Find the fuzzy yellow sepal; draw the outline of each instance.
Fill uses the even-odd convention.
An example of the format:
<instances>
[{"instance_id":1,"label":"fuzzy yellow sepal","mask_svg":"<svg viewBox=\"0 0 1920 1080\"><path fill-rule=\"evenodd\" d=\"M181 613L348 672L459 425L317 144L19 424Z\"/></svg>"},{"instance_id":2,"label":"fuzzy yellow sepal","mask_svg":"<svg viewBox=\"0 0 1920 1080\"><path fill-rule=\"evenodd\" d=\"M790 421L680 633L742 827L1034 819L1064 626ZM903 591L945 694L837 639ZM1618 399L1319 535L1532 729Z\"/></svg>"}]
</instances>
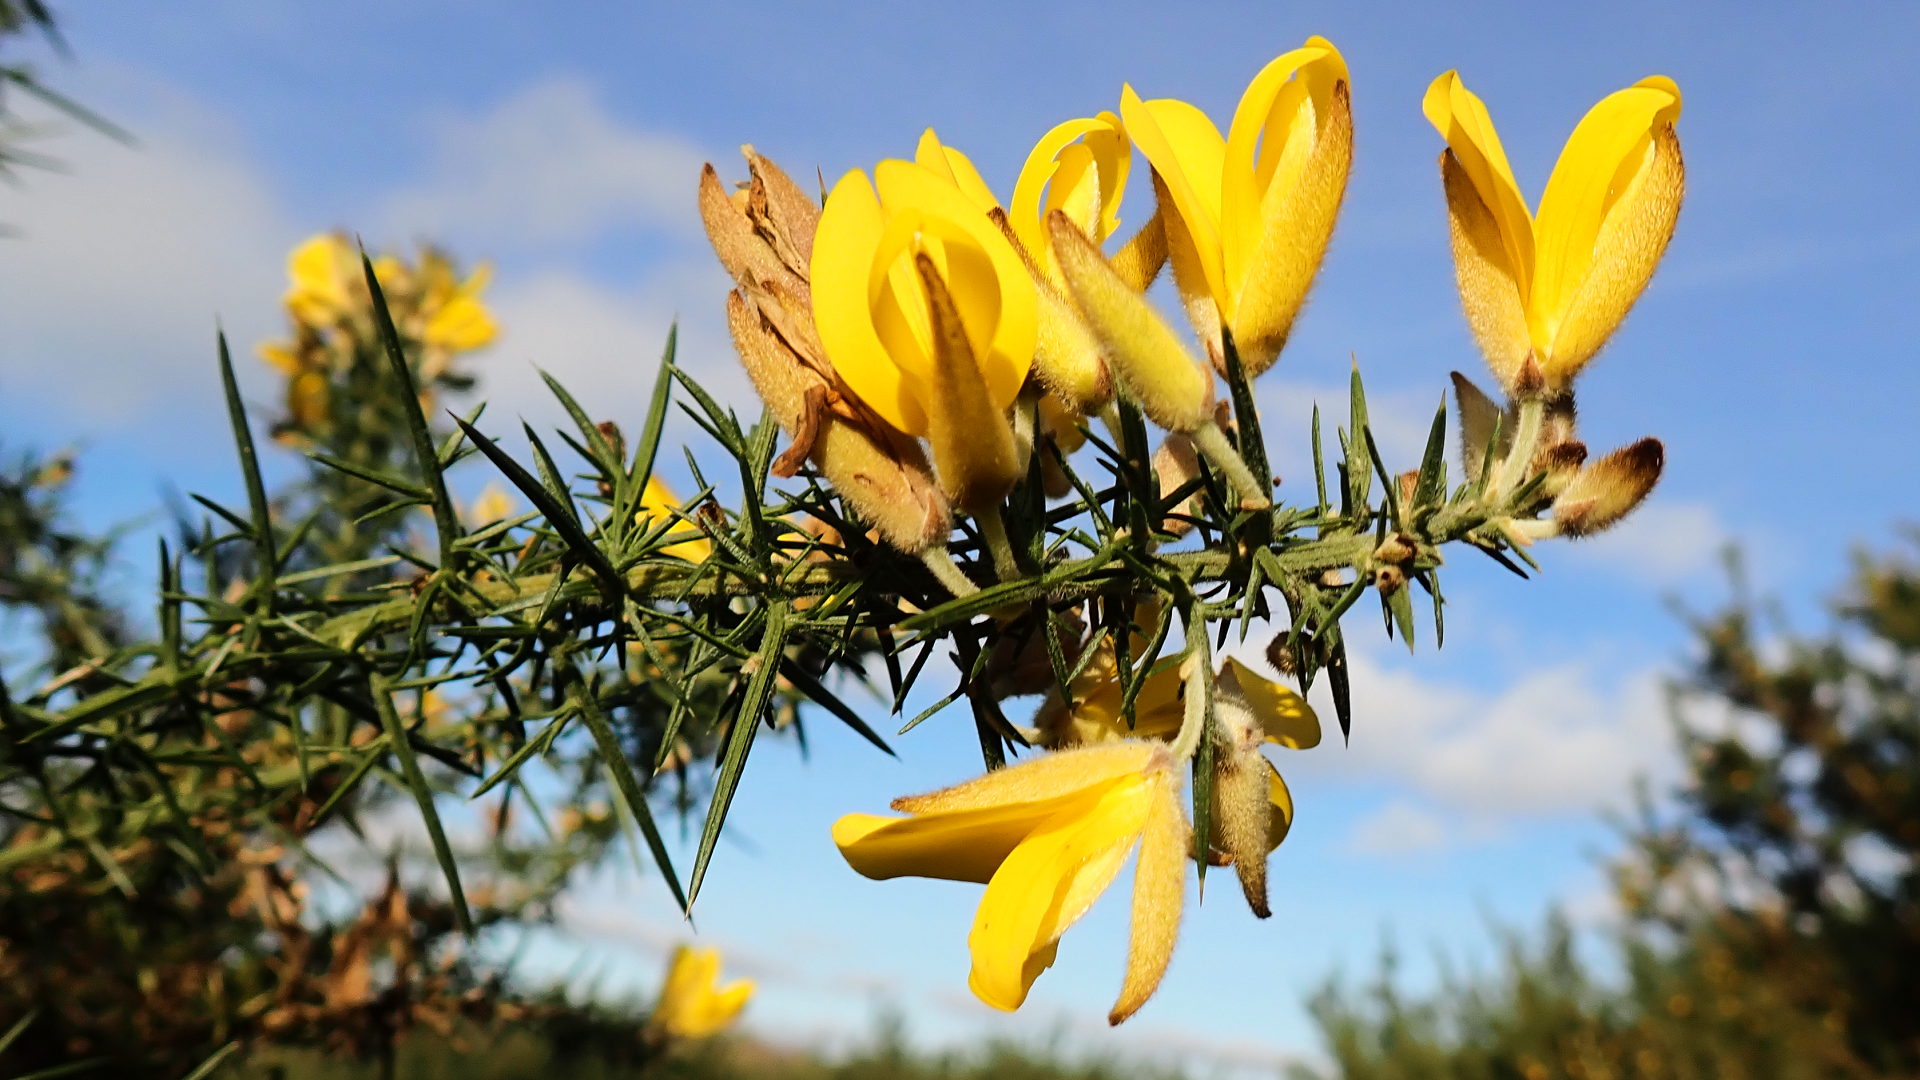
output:
<instances>
[{"instance_id":1,"label":"fuzzy yellow sepal","mask_svg":"<svg viewBox=\"0 0 1920 1080\"><path fill-rule=\"evenodd\" d=\"M922 876L987 883L968 941L973 963L968 985L983 1002L1009 1012L1023 1004L1034 980L1052 963L1059 938L1109 886L1129 854L1138 845L1132 942L1123 990L1109 1019L1120 1023L1153 993L1170 959L1183 905L1188 826L1179 801L1180 773L1164 745L1135 739L1054 752L939 792L895 801L894 808L912 815L903 819L851 814L834 823L833 838L852 868L869 877Z\"/></svg>"},{"instance_id":2,"label":"fuzzy yellow sepal","mask_svg":"<svg viewBox=\"0 0 1920 1080\"><path fill-rule=\"evenodd\" d=\"M1151 304L1119 277L1095 246L1058 210L1049 219L1053 247L1072 296L1113 370L1152 421L1171 431L1191 431L1211 421L1214 401L1213 376L1207 367L1193 359Z\"/></svg>"}]
</instances>

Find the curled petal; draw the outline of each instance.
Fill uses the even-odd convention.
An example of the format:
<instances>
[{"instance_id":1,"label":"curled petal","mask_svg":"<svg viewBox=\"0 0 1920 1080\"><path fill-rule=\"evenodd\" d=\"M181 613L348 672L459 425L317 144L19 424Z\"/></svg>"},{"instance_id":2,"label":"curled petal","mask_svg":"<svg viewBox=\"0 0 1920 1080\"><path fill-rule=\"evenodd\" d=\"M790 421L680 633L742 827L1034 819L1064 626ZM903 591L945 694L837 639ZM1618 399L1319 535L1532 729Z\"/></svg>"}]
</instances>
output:
<instances>
[{"instance_id":1,"label":"curled petal","mask_svg":"<svg viewBox=\"0 0 1920 1080\"><path fill-rule=\"evenodd\" d=\"M1506 263L1523 298L1530 296L1535 263L1534 224L1484 103L1464 86L1456 71L1448 71L1434 80L1422 101L1424 114L1445 139L1469 181L1490 214L1506 255Z\"/></svg>"},{"instance_id":2,"label":"curled petal","mask_svg":"<svg viewBox=\"0 0 1920 1080\"><path fill-rule=\"evenodd\" d=\"M1030 957L1053 944L1115 876L1127 852L1148 822L1153 793L1148 778L1135 775L1075 796L1015 848L997 870L983 895L968 941L974 964L969 982L976 995L987 1004L1010 1012L1022 1004L1039 970L1027 963Z\"/></svg>"}]
</instances>

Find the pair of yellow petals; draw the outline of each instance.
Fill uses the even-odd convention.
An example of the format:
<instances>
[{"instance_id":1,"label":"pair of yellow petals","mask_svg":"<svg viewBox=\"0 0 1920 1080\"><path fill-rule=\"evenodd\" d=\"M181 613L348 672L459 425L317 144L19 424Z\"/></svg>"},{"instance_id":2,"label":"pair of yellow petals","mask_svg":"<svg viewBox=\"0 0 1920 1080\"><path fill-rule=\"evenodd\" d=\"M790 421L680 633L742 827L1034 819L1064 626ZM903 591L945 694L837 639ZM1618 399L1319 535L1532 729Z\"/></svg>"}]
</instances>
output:
<instances>
[{"instance_id":1,"label":"pair of yellow petals","mask_svg":"<svg viewBox=\"0 0 1920 1080\"><path fill-rule=\"evenodd\" d=\"M1585 115L1565 145L1534 215L1527 207L1485 105L1450 70L1432 82L1423 102L1424 114L1449 143L1442 162L1461 295L1470 325L1495 374L1510 388L1528 355L1537 361L1551 391L1564 391L1617 327L1649 281L1675 228L1684 186L1684 170L1674 126L1683 105L1674 80L1656 75L1606 97Z\"/></svg>"},{"instance_id":2,"label":"pair of yellow petals","mask_svg":"<svg viewBox=\"0 0 1920 1080\"><path fill-rule=\"evenodd\" d=\"M723 987L718 982L721 958L717 949L682 946L676 948L669 962L667 976L649 1023L655 1030L683 1040L705 1038L722 1030L741 1012L755 990L755 983L749 979L736 980Z\"/></svg>"},{"instance_id":3,"label":"pair of yellow petals","mask_svg":"<svg viewBox=\"0 0 1920 1080\"><path fill-rule=\"evenodd\" d=\"M854 870L876 880L909 875L986 884L968 941L973 963L968 985L981 1001L1008 1012L1022 1006L1035 979L1053 963L1059 939L1109 886L1131 853L1138 849L1127 974L1109 1018L1116 1025L1137 1010L1156 989L1171 957L1180 921L1191 838L1181 796L1183 764L1174 760L1165 741L1180 727L1179 673L1171 668L1152 677L1136 701L1136 726L1130 732L1121 714L1118 683L1104 684L1072 709L1076 736L1086 741L935 793L895 800L893 808L913 815L904 819L852 813L834 823L833 838ZM1266 732L1267 741L1303 750L1319 742L1318 719L1299 697L1230 660L1233 683ZM1276 847L1290 826L1293 806L1285 785L1270 765L1269 794L1274 809L1269 844Z\"/></svg>"}]
</instances>

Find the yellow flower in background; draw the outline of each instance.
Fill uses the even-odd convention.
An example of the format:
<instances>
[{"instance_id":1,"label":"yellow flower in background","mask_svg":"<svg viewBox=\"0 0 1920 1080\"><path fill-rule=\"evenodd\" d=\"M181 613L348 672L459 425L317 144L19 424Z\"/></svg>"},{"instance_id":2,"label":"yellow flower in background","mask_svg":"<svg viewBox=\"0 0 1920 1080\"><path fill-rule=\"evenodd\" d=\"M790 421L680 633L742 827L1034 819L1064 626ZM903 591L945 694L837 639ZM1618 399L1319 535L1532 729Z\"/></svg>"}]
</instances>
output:
<instances>
[{"instance_id":1,"label":"yellow flower in background","mask_svg":"<svg viewBox=\"0 0 1920 1080\"><path fill-rule=\"evenodd\" d=\"M517 501L498 481L489 481L469 508L466 517L469 526L476 528L505 520L513 516L517 508Z\"/></svg>"},{"instance_id":2,"label":"yellow flower in background","mask_svg":"<svg viewBox=\"0 0 1920 1080\"><path fill-rule=\"evenodd\" d=\"M1009 220L1025 248L1039 262L1056 288L1065 288L1045 225L1046 214L1058 208L1097 245L1102 244L1120 228L1119 210L1131 164L1131 144L1118 116L1106 111L1095 117L1071 120L1058 125L1045 134L1030 153L1017 180Z\"/></svg>"},{"instance_id":3,"label":"yellow flower in background","mask_svg":"<svg viewBox=\"0 0 1920 1080\"><path fill-rule=\"evenodd\" d=\"M991 195L964 156L923 138L924 156L944 169L893 159L878 164L872 183L859 169L850 172L833 188L820 218L810 265L813 312L820 340L838 375L863 402L900 430L930 440L940 480L955 502L976 513L995 507L1021 473L1005 412L1020 391L1032 362L1037 332L1036 290L1016 250L986 215Z\"/></svg>"},{"instance_id":4,"label":"yellow flower in background","mask_svg":"<svg viewBox=\"0 0 1920 1080\"><path fill-rule=\"evenodd\" d=\"M1550 391L1564 391L1621 322L1648 283L1674 230L1684 187L1684 169L1675 127L1683 101L1674 81L1657 75L1604 98L1580 121L1558 159L1535 215L1530 214L1484 104L1450 70L1433 81L1422 104L1426 117L1449 143L1442 162L1460 292L1470 325L1494 372L1510 390L1529 353L1539 364Z\"/></svg>"},{"instance_id":5,"label":"yellow flower in background","mask_svg":"<svg viewBox=\"0 0 1920 1080\"><path fill-rule=\"evenodd\" d=\"M312 326L329 324L353 307L352 289L361 280L361 271L356 253L338 233L326 233L313 236L296 247L290 256L288 266L290 285L283 299L287 308L297 321Z\"/></svg>"},{"instance_id":6,"label":"yellow flower in background","mask_svg":"<svg viewBox=\"0 0 1920 1080\"><path fill-rule=\"evenodd\" d=\"M1142 101L1130 85L1123 87L1121 112L1128 136L1152 165L1177 284L1196 328L1219 364L1220 328L1230 328L1248 374L1263 372L1279 354L1326 251L1344 192L1353 149L1347 66L1338 50L1324 38L1312 37L1304 46L1277 57L1254 78L1239 103L1226 139L1196 106L1173 99Z\"/></svg>"},{"instance_id":7,"label":"yellow flower in background","mask_svg":"<svg viewBox=\"0 0 1920 1080\"><path fill-rule=\"evenodd\" d=\"M475 350L490 344L497 335L497 327L488 308L479 299L491 280L491 267L483 263L463 281L456 280L450 262L442 255L431 251L422 256L420 276L424 279L419 312L426 318L420 337L428 347L460 352Z\"/></svg>"},{"instance_id":8,"label":"yellow flower in background","mask_svg":"<svg viewBox=\"0 0 1920 1080\"><path fill-rule=\"evenodd\" d=\"M740 979L721 987L718 983L721 958L717 949L682 946L676 948L670 959L665 982L649 1023L650 1027L669 1036L685 1039L705 1038L722 1030L739 1014L754 992L755 984L751 979Z\"/></svg>"},{"instance_id":9,"label":"yellow flower in background","mask_svg":"<svg viewBox=\"0 0 1920 1080\"><path fill-rule=\"evenodd\" d=\"M895 800L893 807L912 816L904 818L851 814L834 823L833 838L852 868L871 879L918 876L987 884L968 939L972 960L969 988L986 1004L1009 1012L1021 1006L1037 976L1053 963L1059 938L1109 886L1134 847L1139 847L1127 974L1108 1020L1116 1025L1134 1013L1154 992L1171 957L1181 917L1190 829L1181 806L1179 768L1163 743L1129 740L1050 753L932 794Z\"/></svg>"},{"instance_id":10,"label":"yellow flower in background","mask_svg":"<svg viewBox=\"0 0 1920 1080\"><path fill-rule=\"evenodd\" d=\"M636 523L645 529L653 527L660 521L670 519L674 511L682 509L680 498L657 476L651 476L642 494L640 506L636 513ZM704 536L671 544L659 550L659 554L681 558L696 563L704 562L712 553L712 542ZM670 528L669 534L685 530Z\"/></svg>"}]
</instances>

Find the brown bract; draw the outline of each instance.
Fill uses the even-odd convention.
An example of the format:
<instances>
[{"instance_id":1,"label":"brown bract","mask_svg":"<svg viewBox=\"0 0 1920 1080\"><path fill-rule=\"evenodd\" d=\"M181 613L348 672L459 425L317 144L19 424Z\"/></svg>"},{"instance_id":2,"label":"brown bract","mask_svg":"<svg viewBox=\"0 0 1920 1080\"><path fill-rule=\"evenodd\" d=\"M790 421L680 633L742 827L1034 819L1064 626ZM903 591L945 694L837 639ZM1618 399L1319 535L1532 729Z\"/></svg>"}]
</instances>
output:
<instances>
[{"instance_id":1,"label":"brown bract","mask_svg":"<svg viewBox=\"0 0 1920 1080\"><path fill-rule=\"evenodd\" d=\"M728 196L711 164L704 168L699 187L699 209L716 254L738 286L727 301L728 323L738 352L756 390L793 442L772 465L775 476L792 477L804 460L812 460L837 491L893 546L912 555L944 540L951 529L950 510L920 444L879 417L846 386L827 357L813 323L809 265L820 209L782 170L748 146L743 148L752 177L744 189Z\"/></svg>"}]
</instances>

